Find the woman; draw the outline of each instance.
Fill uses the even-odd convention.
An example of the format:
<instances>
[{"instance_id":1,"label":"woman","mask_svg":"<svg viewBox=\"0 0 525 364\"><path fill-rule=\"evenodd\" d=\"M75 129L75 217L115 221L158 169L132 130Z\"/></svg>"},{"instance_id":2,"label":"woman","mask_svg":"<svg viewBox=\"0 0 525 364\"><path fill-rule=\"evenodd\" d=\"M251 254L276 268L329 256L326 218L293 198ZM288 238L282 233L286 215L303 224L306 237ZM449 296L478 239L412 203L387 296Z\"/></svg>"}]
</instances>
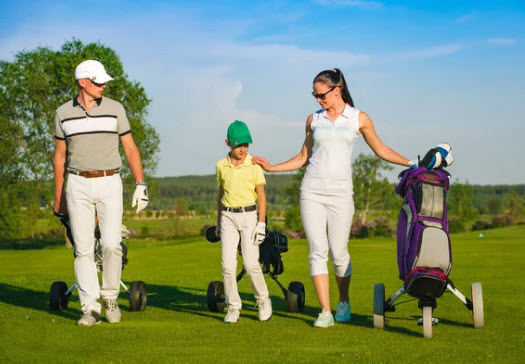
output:
<instances>
[{"instance_id":1,"label":"woman","mask_svg":"<svg viewBox=\"0 0 525 364\"><path fill-rule=\"evenodd\" d=\"M334 326L334 319L330 310L328 269L327 264L329 251L333 263L336 282L339 290L339 302L336 309L335 320L339 322L350 322L349 288L352 269L348 247L348 242L354 210L351 168L351 156L354 144L359 134L363 134L366 142L377 156L391 163L407 166L415 164L384 145L375 132L373 123L367 114L355 108L342 72L338 68L318 73L313 82L313 94L322 109L308 116L306 123L306 136L300 152L288 161L274 165L260 157L253 157L254 162L260 164L265 171L272 172L292 171L308 166L301 184L300 208L304 229L310 250L309 258L311 274L322 310L314 324L315 328Z\"/></svg>"}]
</instances>

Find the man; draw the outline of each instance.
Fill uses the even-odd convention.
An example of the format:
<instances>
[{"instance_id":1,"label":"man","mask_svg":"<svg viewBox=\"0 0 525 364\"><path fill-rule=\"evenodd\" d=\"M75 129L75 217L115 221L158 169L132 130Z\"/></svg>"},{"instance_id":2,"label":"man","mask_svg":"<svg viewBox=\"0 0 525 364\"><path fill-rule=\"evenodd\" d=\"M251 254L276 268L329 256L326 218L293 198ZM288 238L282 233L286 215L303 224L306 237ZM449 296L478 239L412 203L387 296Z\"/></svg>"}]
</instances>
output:
<instances>
[{"instance_id":1,"label":"man","mask_svg":"<svg viewBox=\"0 0 525 364\"><path fill-rule=\"evenodd\" d=\"M75 247L75 261L74 266L83 314L77 324L81 326L91 326L100 323L101 306L97 301L101 296L105 309L106 319L111 323L120 322L121 314L116 301L119 293L122 264L121 231L123 207L123 189L119 171L121 160L118 147L121 141L129 166L136 180L136 190L133 196L132 208L137 206L137 213L148 205L147 184L144 179L140 155L133 139L124 108L120 103L103 96L107 81L114 80L106 72L104 67L99 61L87 60L78 65L75 70L75 77L79 86L78 96L59 107L55 114L55 140L54 169L55 195L54 212L65 212L67 206ZM99 285L96 265L94 259L94 233L97 217L101 235L102 259L103 268L102 286ZM64 195L64 184L67 174L67 182Z\"/></svg>"}]
</instances>

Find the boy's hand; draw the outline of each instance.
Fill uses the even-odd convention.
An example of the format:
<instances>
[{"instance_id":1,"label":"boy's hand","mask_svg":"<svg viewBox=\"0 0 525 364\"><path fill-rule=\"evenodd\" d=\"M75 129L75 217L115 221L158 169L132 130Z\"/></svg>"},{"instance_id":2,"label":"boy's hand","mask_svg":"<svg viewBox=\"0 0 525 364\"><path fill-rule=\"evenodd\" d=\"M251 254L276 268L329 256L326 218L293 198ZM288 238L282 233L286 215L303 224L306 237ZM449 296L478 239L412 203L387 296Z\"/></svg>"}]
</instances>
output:
<instances>
[{"instance_id":1,"label":"boy's hand","mask_svg":"<svg viewBox=\"0 0 525 364\"><path fill-rule=\"evenodd\" d=\"M258 222L254 229L252 233L252 236L253 244L257 246L261 244L264 240L266 236L266 224L263 222Z\"/></svg>"}]
</instances>

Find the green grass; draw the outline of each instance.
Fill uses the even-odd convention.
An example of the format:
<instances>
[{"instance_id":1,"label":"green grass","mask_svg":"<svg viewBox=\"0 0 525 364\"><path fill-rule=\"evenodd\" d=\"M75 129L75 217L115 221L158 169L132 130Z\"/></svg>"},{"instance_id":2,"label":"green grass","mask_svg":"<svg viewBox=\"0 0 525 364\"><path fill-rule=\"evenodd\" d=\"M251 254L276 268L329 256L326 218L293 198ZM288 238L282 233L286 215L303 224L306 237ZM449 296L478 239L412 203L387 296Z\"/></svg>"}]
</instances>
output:
<instances>
[{"instance_id":1,"label":"green grass","mask_svg":"<svg viewBox=\"0 0 525 364\"><path fill-rule=\"evenodd\" d=\"M148 309L140 313L129 312L126 292L121 293L119 302L123 311L122 323L116 324L103 323L97 327L81 328L76 326L80 311L77 293L72 294L68 311L55 313L48 311L48 289L53 281L62 280L72 284L74 278L71 252L61 247L33 250L0 250L0 362L7 362L192 362L260 363L264 362L325 363L370 362L522 362L525 339L524 308L525 292L523 288L525 245L525 225L485 231L485 238L478 238L475 232L452 235L454 262L451 277L456 285L465 295L470 296L470 282L480 281L483 285L485 312L485 329L473 330L471 315L459 300L449 293L440 298L434 315L440 319L440 324L434 328L434 339L422 339L422 327L417 326L416 319L420 314L415 301L400 305L395 313L387 313L386 330L374 330L372 322L373 285L377 282L385 282L387 295L392 295L402 284L397 277L395 243L393 239L350 240L350 250L354 266L351 288L352 320L351 324L337 324L328 330L311 327L319 309L308 271L308 249L304 240L291 240L289 253L284 254L285 272L279 277L286 286L292 280L304 281L306 288L306 306L303 314L286 313L286 302L276 284L268 279L275 314L269 322L259 323L249 280L244 278L239 285L244 307L238 324L228 326L222 322L223 314L207 312L205 300L208 281L221 279L220 247L198 239L176 240L159 242L143 241L129 241L130 264L123 271L123 281L143 280L148 284ZM331 282L332 307L336 304L336 286Z\"/></svg>"}]
</instances>

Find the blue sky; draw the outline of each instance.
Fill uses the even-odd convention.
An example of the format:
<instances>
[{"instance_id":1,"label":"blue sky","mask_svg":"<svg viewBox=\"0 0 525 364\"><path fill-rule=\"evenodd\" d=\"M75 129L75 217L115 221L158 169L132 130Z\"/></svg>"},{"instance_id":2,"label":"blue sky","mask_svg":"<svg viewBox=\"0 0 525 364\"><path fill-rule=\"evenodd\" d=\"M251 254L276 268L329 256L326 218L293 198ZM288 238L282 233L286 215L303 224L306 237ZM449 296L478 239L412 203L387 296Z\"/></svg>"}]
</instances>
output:
<instances>
[{"instance_id":1,"label":"blue sky","mask_svg":"<svg viewBox=\"0 0 525 364\"><path fill-rule=\"evenodd\" d=\"M525 183L525 169L521 168L525 138L525 113L522 106L525 99L525 4L520 1L401 1L317 0L313 1L151 1L147 2L111 1L86 3L35 1L0 3L0 58L10 60L16 52L42 45L56 49L74 36L85 42L100 42L116 50L130 79L140 82L152 100L148 120L161 134L161 151L157 176L213 174L215 162L227 152L224 142L227 125L236 118L247 121L253 136L252 154L266 156L272 163L287 160L299 151L304 135L304 123L308 114L320 108L310 94L312 78L320 71L337 67L344 72L357 108L367 112L375 123L377 133L386 144L411 159L444 140L452 145L457 160L450 170L456 180L479 184L504 184ZM371 152L361 137L354 153ZM392 179L403 168L397 167L389 175Z\"/></svg>"}]
</instances>

